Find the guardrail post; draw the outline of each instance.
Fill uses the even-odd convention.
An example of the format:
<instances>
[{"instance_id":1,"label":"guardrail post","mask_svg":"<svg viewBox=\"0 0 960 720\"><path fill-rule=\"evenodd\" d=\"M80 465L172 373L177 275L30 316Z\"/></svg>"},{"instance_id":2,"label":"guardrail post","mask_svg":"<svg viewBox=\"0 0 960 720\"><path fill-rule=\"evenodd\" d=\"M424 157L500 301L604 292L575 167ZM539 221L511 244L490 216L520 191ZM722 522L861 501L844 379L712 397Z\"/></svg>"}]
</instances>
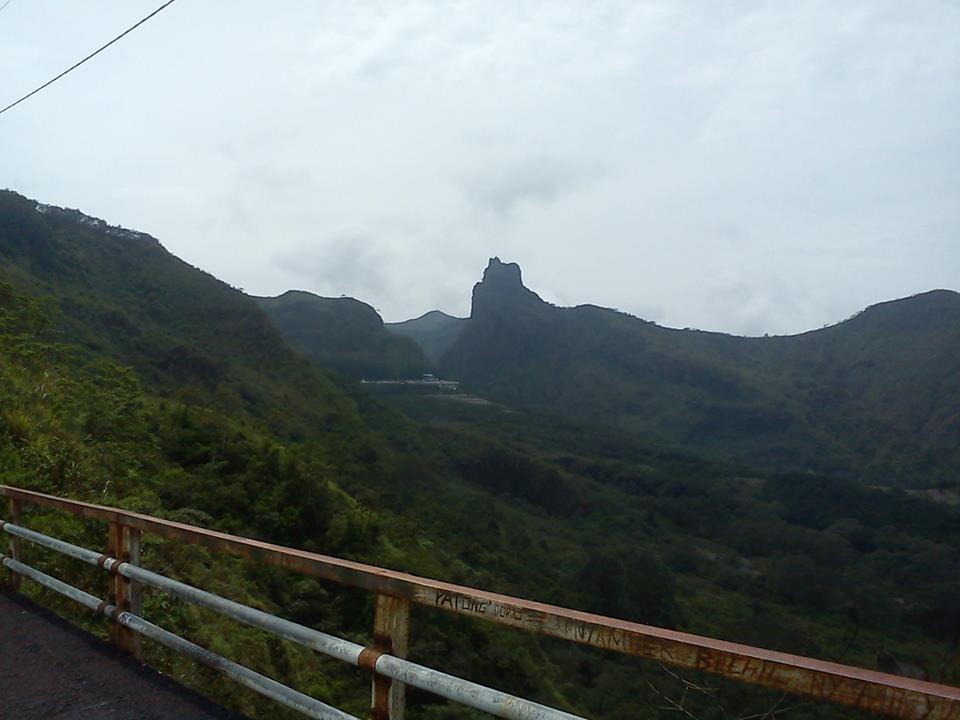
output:
<instances>
[{"instance_id":1,"label":"guardrail post","mask_svg":"<svg viewBox=\"0 0 960 720\"><path fill-rule=\"evenodd\" d=\"M109 529L108 554L122 561L139 564L140 545L139 531L116 522L110 522ZM114 572L110 574L109 601L120 609L139 614L140 588L134 588L128 579ZM139 658L141 652L139 638L132 630L112 622L110 630L111 641L120 648L133 654ZM139 605L135 610L133 606L135 602Z\"/></svg>"},{"instance_id":2,"label":"guardrail post","mask_svg":"<svg viewBox=\"0 0 960 720\"><path fill-rule=\"evenodd\" d=\"M127 584L127 591L126 596L128 604L126 608L134 615L142 616L142 584L138 581L123 576L122 580ZM126 545L129 558L128 562L132 565L140 566L141 544L141 533L139 529L126 526L123 526L123 530L126 534ZM129 649L136 659L142 661L142 638L140 634L135 632L129 632L130 645Z\"/></svg>"},{"instance_id":3,"label":"guardrail post","mask_svg":"<svg viewBox=\"0 0 960 720\"><path fill-rule=\"evenodd\" d=\"M21 512L22 504L20 500L9 498L9 522L17 525L21 524ZM23 562L22 545L21 539L11 535L9 543L9 555L12 559ZM21 577L18 573L10 572L9 583L10 590L19 591L21 582Z\"/></svg>"},{"instance_id":4,"label":"guardrail post","mask_svg":"<svg viewBox=\"0 0 960 720\"><path fill-rule=\"evenodd\" d=\"M374 646L382 649L395 657L405 658L408 650L410 606L410 600L379 594L376 597L374 627ZM372 692L372 720L403 720L405 709L405 685L374 673Z\"/></svg>"}]
</instances>

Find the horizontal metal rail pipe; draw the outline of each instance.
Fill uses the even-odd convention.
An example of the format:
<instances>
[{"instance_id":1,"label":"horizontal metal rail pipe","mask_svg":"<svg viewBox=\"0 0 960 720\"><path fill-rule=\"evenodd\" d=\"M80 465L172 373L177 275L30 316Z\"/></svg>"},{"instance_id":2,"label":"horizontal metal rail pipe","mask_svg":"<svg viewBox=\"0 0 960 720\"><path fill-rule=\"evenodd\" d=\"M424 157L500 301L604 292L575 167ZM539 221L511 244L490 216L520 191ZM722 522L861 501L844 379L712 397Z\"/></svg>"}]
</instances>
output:
<instances>
[{"instance_id":1,"label":"horizontal metal rail pipe","mask_svg":"<svg viewBox=\"0 0 960 720\"><path fill-rule=\"evenodd\" d=\"M212 610L238 621L292 641L326 655L358 667L364 666L361 657L364 646L290 621L117 559L94 552L10 523L5 523L2 530L46 548L61 550L75 558L169 593L186 601ZM507 720L585 720L580 717L493 689L387 654L380 654L368 669L392 679Z\"/></svg>"},{"instance_id":2,"label":"horizontal metal rail pipe","mask_svg":"<svg viewBox=\"0 0 960 720\"><path fill-rule=\"evenodd\" d=\"M374 671L392 679L498 717L514 720L586 720L577 716L504 693L388 654L382 654L374 661Z\"/></svg>"},{"instance_id":3,"label":"horizontal metal rail pipe","mask_svg":"<svg viewBox=\"0 0 960 720\"><path fill-rule=\"evenodd\" d=\"M16 524L0 520L0 529L9 534L26 540L33 543L89 564L96 566L102 554L32 530Z\"/></svg>"},{"instance_id":4,"label":"horizontal metal rail pipe","mask_svg":"<svg viewBox=\"0 0 960 720\"><path fill-rule=\"evenodd\" d=\"M111 507L0 485L0 496L101 521L120 524L170 540L189 543L341 584L406 600L435 609L682 668L710 673L745 683L908 720L960 720L960 688L880 672L598 615L441 581L243 537Z\"/></svg>"},{"instance_id":5,"label":"horizontal metal rail pipe","mask_svg":"<svg viewBox=\"0 0 960 720\"><path fill-rule=\"evenodd\" d=\"M173 650L217 671L244 686L260 694L316 720L360 720L355 717L284 685L180 637L160 627L126 611L119 611L114 605L101 602L97 597L11 558L3 556L2 563L6 568L21 575L82 605L96 614L100 614Z\"/></svg>"},{"instance_id":6,"label":"horizontal metal rail pipe","mask_svg":"<svg viewBox=\"0 0 960 720\"><path fill-rule=\"evenodd\" d=\"M103 604L99 598L25 564L3 554L0 558L0 563L9 570L30 579L40 585L66 597L83 606L95 614L100 614L100 609ZM111 612L115 606L109 605L104 607L104 612L109 608Z\"/></svg>"},{"instance_id":7,"label":"horizontal metal rail pipe","mask_svg":"<svg viewBox=\"0 0 960 720\"><path fill-rule=\"evenodd\" d=\"M116 622L139 633L143 636L162 644L172 650L216 670L235 681L262 695L312 718L323 720L360 720L355 716L351 715L227 659L128 612L122 612L116 618Z\"/></svg>"}]
</instances>

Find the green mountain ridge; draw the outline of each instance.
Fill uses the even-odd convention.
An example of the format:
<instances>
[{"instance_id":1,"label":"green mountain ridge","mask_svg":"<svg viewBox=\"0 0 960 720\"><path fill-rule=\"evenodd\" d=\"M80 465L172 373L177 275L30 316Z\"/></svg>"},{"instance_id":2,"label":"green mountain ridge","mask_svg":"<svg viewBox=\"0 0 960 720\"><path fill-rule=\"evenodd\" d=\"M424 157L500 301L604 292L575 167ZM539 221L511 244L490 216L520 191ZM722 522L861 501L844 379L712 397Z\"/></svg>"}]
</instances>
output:
<instances>
[{"instance_id":1,"label":"green mountain ridge","mask_svg":"<svg viewBox=\"0 0 960 720\"><path fill-rule=\"evenodd\" d=\"M399 335L411 338L422 348L432 363L436 364L456 340L468 320L448 315L438 310L428 312L417 318L406 321L394 323L389 323L385 326L389 331Z\"/></svg>"},{"instance_id":2,"label":"green mountain ridge","mask_svg":"<svg viewBox=\"0 0 960 720\"><path fill-rule=\"evenodd\" d=\"M322 424L353 416L352 400L323 370L308 365L285 343L277 329L255 301L225 283L173 256L149 235L110 226L77 211L45 206L8 191L0 194L0 258L4 272L21 290L56 298L58 316L55 327L63 340L76 343L92 354L105 354L132 366L148 382L179 397L204 401L220 387L224 407L243 409L254 416L285 424L290 432L302 431L302 423ZM303 421L285 423L270 405L280 395L293 411L285 414Z\"/></svg>"},{"instance_id":3,"label":"green mountain ridge","mask_svg":"<svg viewBox=\"0 0 960 720\"><path fill-rule=\"evenodd\" d=\"M277 297L260 297L254 298L289 342L303 351L322 365L356 378L373 379L392 379L416 377L432 369L430 361L417 343L407 337L400 337L387 331L381 318L374 308L353 298L324 298L308 292L291 290Z\"/></svg>"},{"instance_id":4,"label":"green mountain ridge","mask_svg":"<svg viewBox=\"0 0 960 720\"><path fill-rule=\"evenodd\" d=\"M474 290L471 316L437 364L440 371L492 399L518 407L558 413L583 422L615 427L685 448L762 467L838 473L876 483L931 484L956 481L960 459L960 293L938 290L873 306L842 323L799 335L755 338L662 327L615 310L589 305L563 309L546 303L522 284L519 267L493 259Z\"/></svg>"}]
</instances>

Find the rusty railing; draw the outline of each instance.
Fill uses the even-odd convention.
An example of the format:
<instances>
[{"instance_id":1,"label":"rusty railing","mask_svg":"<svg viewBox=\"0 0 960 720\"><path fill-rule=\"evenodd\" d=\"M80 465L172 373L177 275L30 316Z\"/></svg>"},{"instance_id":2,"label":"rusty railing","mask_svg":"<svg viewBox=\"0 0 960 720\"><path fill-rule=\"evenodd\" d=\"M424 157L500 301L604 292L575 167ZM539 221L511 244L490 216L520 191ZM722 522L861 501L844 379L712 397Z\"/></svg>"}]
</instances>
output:
<instances>
[{"instance_id":1,"label":"rusty railing","mask_svg":"<svg viewBox=\"0 0 960 720\"><path fill-rule=\"evenodd\" d=\"M117 509L0 485L0 495L9 498L9 520L2 529L12 536L4 565L14 571L14 588L23 565L22 540L38 534L20 527L23 503L37 505L108 523L107 554L98 556L100 566L112 571L111 596L107 602L115 619L121 615L134 618L114 623L111 638L121 647L139 656L139 634L146 634L140 614L140 582L161 585L157 575L138 568L140 533L197 545L375 593L374 645L363 650L366 659L353 663L373 672L372 716L377 719L402 720L404 713L404 683L424 687L411 668L450 678L404 660L408 643L410 607L412 603L682 668L706 672L771 689L908 720L960 720L960 688L953 687L626 621L470 588ZM510 696L500 693L507 706L481 707L502 717L574 717L530 702L530 706L552 714L539 715L532 711L517 711ZM183 588L162 588L203 605L196 594L218 597L165 578L166 582ZM243 622L253 621L220 609ZM456 682L487 690L453 677ZM323 633L295 626L318 636Z\"/></svg>"}]
</instances>

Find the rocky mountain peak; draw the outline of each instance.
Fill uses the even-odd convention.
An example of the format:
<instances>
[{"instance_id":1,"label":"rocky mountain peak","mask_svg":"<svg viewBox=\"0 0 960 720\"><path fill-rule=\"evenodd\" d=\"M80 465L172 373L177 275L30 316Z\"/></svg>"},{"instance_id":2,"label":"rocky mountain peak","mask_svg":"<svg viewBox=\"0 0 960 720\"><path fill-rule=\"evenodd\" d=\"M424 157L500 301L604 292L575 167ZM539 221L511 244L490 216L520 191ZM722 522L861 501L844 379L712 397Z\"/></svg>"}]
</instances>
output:
<instances>
[{"instance_id":1,"label":"rocky mountain peak","mask_svg":"<svg viewBox=\"0 0 960 720\"><path fill-rule=\"evenodd\" d=\"M526 306L530 307L543 305L543 302L538 295L523 285L521 269L517 263L504 263L496 256L489 260L488 265L484 272L482 280L474 286L472 300L472 310L471 317L476 317L485 312L500 309L515 309Z\"/></svg>"},{"instance_id":2,"label":"rocky mountain peak","mask_svg":"<svg viewBox=\"0 0 960 720\"><path fill-rule=\"evenodd\" d=\"M484 272L482 282L493 284L501 284L509 286L516 286L523 287L521 268L517 263L504 263L497 256L489 259L488 265Z\"/></svg>"}]
</instances>

